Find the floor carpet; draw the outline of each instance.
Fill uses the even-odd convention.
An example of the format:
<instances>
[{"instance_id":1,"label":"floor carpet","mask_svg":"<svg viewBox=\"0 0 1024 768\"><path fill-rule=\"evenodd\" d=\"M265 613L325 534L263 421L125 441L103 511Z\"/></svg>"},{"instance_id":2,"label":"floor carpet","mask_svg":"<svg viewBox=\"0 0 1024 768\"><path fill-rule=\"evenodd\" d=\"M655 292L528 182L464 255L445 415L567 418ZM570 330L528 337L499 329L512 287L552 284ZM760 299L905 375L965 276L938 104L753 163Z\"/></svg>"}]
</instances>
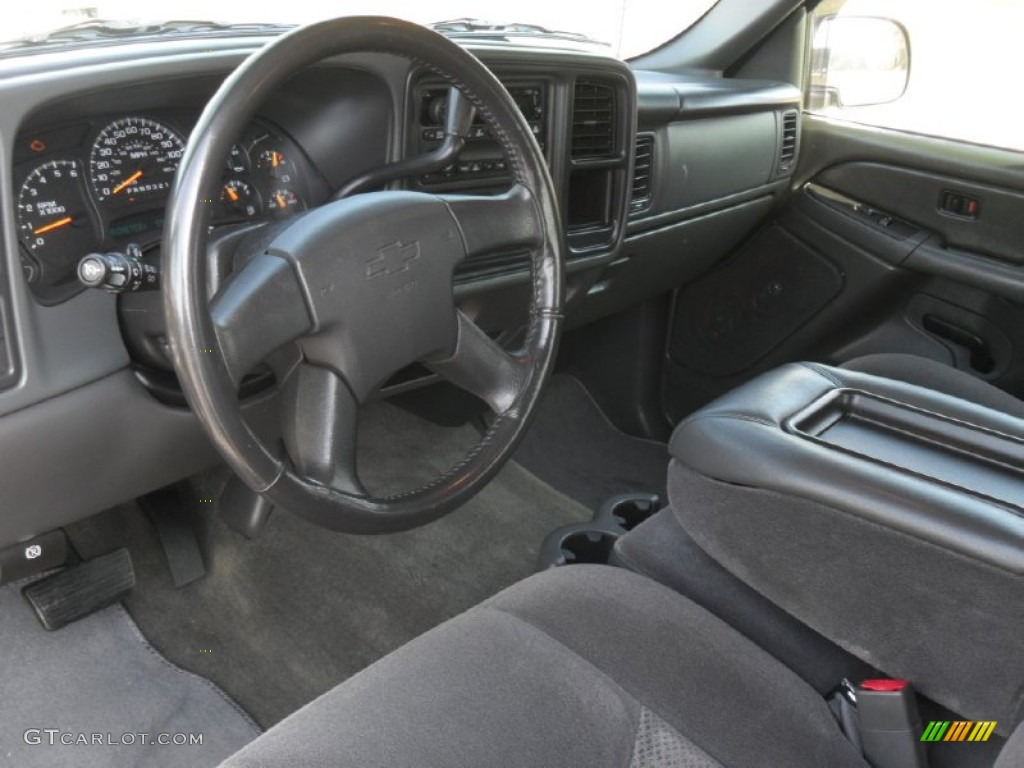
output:
<instances>
[{"instance_id":1,"label":"floor carpet","mask_svg":"<svg viewBox=\"0 0 1024 768\"><path fill-rule=\"evenodd\" d=\"M631 436L617 429L602 412L578 379L563 374L552 377L536 420L516 454L516 461L543 480L594 511L610 496L632 492L657 493L666 500L665 488L669 455L665 443Z\"/></svg>"},{"instance_id":2,"label":"floor carpet","mask_svg":"<svg viewBox=\"0 0 1024 768\"><path fill-rule=\"evenodd\" d=\"M122 545L131 549L139 584L126 601L127 608L154 645L176 663L210 678L237 700L265 728L400 645L532 573L544 535L559 526L589 519L589 510L512 461L489 486L463 508L434 523L411 532L379 537L357 537L326 532L284 512L275 512L262 538L251 542L232 532L208 511L201 511L207 577L177 591L173 587L152 525L135 505L125 505L69 529L75 548L86 558ZM386 402L367 408L360 425L360 474L371 490L401 491L396 478L406 487L432 478L459 460L480 438L471 426L441 427Z\"/></svg>"},{"instance_id":3,"label":"floor carpet","mask_svg":"<svg viewBox=\"0 0 1024 768\"><path fill-rule=\"evenodd\" d=\"M233 702L207 680L171 664L148 644L121 604L112 606L54 632L45 631L19 590L25 585L16 583L0 588L0 686L0 765L21 768L76 768L80 766L178 768L200 768L217 765L258 735L259 729ZM201 737L201 745L188 742Z\"/></svg>"}]
</instances>

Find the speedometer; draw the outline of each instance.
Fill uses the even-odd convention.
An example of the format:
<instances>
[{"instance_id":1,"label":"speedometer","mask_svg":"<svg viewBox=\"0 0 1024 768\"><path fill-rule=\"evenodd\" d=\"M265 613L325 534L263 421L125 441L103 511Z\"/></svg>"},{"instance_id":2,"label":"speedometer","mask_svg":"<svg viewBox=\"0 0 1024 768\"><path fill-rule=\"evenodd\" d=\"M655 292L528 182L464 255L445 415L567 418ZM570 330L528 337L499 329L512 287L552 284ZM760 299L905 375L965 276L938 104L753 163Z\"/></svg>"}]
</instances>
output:
<instances>
[{"instance_id":1,"label":"speedometer","mask_svg":"<svg viewBox=\"0 0 1024 768\"><path fill-rule=\"evenodd\" d=\"M141 199L168 194L184 150L184 141L173 129L151 119L131 116L119 119L105 127L96 138L90 154L90 178L93 190L100 201L119 201L132 202Z\"/></svg>"}]
</instances>

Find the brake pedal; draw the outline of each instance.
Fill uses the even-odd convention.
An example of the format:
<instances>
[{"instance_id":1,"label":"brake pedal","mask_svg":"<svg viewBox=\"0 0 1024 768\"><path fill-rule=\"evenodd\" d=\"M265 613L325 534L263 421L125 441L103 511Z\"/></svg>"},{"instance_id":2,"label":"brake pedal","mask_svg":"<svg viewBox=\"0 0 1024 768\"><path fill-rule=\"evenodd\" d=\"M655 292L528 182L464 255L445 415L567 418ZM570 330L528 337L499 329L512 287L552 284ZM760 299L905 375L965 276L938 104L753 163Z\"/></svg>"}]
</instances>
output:
<instances>
[{"instance_id":1,"label":"brake pedal","mask_svg":"<svg viewBox=\"0 0 1024 768\"><path fill-rule=\"evenodd\" d=\"M116 602L129 592L135 585L135 575L130 554L127 549L121 548L111 553L82 562L55 575L34 583L24 588L23 594L46 629L53 631Z\"/></svg>"},{"instance_id":2,"label":"brake pedal","mask_svg":"<svg viewBox=\"0 0 1024 768\"><path fill-rule=\"evenodd\" d=\"M197 537L181 493L178 487L172 487L151 493L139 499L140 507L144 510L155 527L164 553L174 586L179 589L205 576L206 569Z\"/></svg>"}]
</instances>

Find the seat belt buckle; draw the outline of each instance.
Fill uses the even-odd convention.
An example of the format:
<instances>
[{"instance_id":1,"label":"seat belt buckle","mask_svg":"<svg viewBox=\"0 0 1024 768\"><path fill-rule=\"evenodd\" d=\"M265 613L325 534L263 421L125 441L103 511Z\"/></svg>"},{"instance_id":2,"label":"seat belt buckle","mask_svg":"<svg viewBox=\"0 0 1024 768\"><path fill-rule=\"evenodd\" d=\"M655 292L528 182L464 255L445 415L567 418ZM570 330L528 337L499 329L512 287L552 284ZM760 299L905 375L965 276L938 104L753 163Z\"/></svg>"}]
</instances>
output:
<instances>
[{"instance_id":1,"label":"seat belt buckle","mask_svg":"<svg viewBox=\"0 0 1024 768\"><path fill-rule=\"evenodd\" d=\"M927 762L923 744L920 739L922 726L913 687L908 681L899 679L871 679L861 682L855 689L856 705L860 736L864 757L873 768L926 768Z\"/></svg>"}]
</instances>

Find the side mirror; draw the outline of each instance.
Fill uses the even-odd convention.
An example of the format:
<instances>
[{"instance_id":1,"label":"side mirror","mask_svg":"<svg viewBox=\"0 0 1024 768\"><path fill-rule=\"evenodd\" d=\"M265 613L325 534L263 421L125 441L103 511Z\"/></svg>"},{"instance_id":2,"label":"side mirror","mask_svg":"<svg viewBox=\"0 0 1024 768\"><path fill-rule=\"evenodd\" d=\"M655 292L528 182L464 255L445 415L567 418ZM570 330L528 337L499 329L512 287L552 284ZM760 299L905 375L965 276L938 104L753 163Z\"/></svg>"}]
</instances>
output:
<instances>
[{"instance_id":1,"label":"side mirror","mask_svg":"<svg viewBox=\"0 0 1024 768\"><path fill-rule=\"evenodd\" d=\"M910 69L910 44L906 29L896 21L884 18L857 16L826 16L819 21L813 38L810 104L812 109L857 107L890 103L902 97L907 87Z\"/></svg>"}]
</instances>

